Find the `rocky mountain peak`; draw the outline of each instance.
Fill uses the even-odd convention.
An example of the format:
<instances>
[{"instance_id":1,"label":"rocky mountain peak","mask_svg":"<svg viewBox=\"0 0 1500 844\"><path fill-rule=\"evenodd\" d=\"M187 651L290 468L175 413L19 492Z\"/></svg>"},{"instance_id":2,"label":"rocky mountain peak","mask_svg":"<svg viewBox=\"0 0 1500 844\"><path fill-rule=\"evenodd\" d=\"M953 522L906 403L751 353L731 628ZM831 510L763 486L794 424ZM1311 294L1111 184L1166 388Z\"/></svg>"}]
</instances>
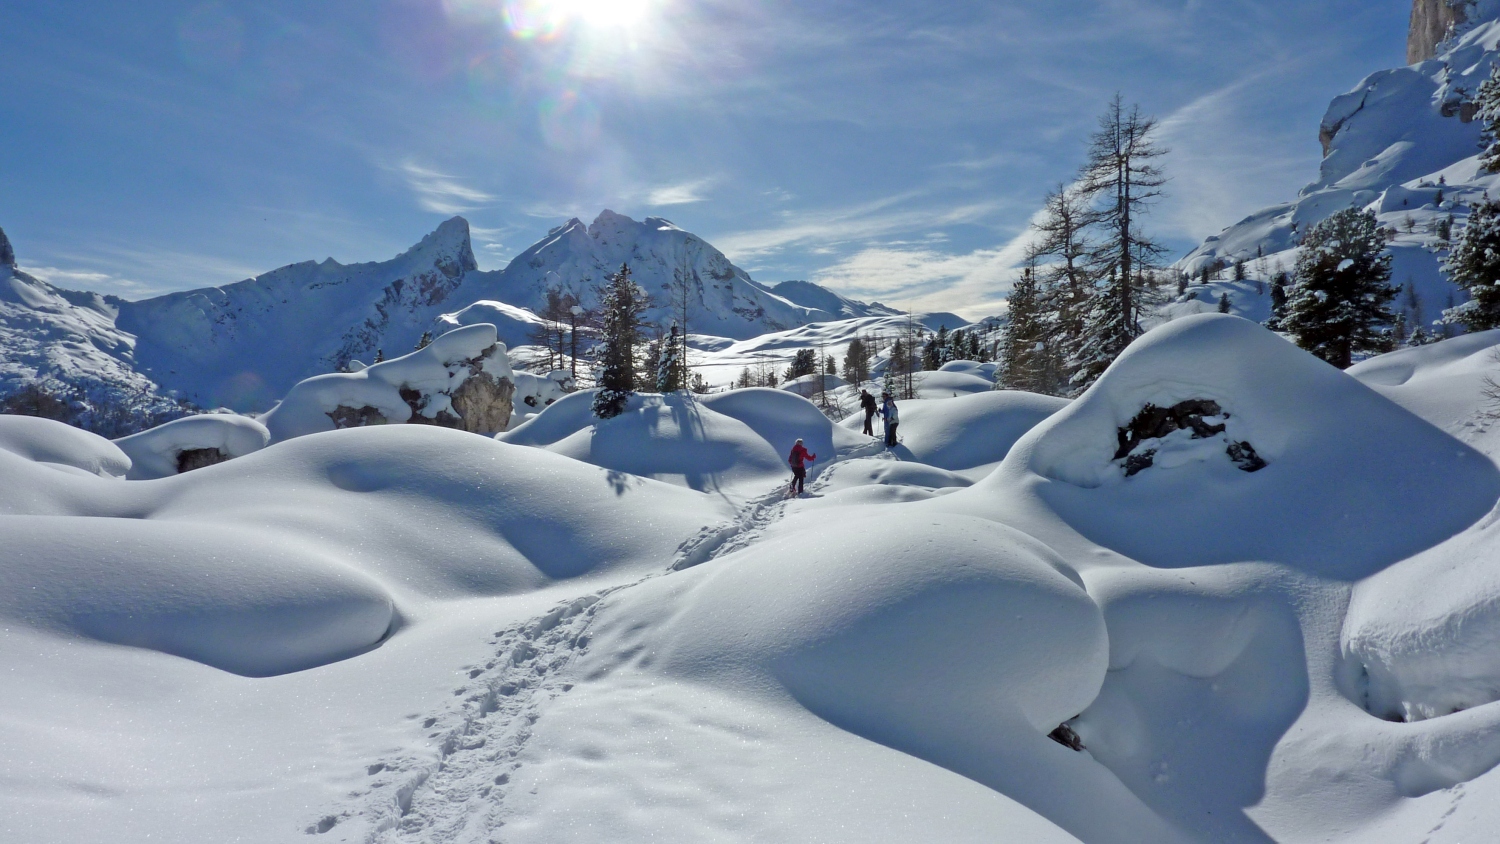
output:
<instances>
[{"instance_id":1,"label":"rocky mountain peak","mask_svg":"<svg viewBox=\"0 0 1500 844\"><path fill-rule=\"evenodd\" d=\"M9 267L14 267L16 263L15 254L11 244L2 229L0 229L0 266Z\"/></svg>"},{"instance_id":2,"label":"rocky mountain peak","mask_svg":"<svg viewBox=\"0 0 1500 844\"><path fill-rule=\"evenodd\" d=\"M459 271L454 275L478 270L477 263L472 249L469 222L461 216L456 216L444 222L435 230L423 238L418 244L407 251L403 256L418 256L429 257L438 263L446 263L444 259L455 262Z\"/></svg>"}]
</instances>

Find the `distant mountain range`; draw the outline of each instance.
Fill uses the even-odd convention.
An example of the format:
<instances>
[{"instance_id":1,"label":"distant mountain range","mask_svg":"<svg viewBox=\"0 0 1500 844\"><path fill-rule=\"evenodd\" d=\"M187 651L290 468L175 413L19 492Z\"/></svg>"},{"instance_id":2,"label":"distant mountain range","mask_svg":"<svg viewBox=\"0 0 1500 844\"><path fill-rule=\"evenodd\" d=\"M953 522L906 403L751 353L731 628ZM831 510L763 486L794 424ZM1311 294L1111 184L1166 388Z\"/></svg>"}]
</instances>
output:
<instances>
[{"instance_id":1,"label":"distant mountain range","mask_svg":"<svg viewBox=\"0 0 1500 844\"><path fill-rule=\"evenodd\" d=\"M523 329L529 313L542 307L548 287L570 291L592 306L596 286L624 263L654 300L646 319L668 323L672 290L687 286L690 332L741 340L812 323L897 314L896 309L853 301L807 281L784 282L773 288L758 283L707 242L659 217L636 221L606 209L588 226L573 218L495 272L478 271L466 219L453 217L400 256L384 262L344 265L332 260L293 264L241 282L136 301L63 290L18 270L6 241L7 263L0 265L0 397L42 380L72 385L84 380L122 384L134 392L177 396L204 407L224 406L244 411L265 410L294 383L354 359L371 360L379 349L389 353L410 350L425 331L451 328L455 312L505 313Z\"/></svg>"}]
</instances>

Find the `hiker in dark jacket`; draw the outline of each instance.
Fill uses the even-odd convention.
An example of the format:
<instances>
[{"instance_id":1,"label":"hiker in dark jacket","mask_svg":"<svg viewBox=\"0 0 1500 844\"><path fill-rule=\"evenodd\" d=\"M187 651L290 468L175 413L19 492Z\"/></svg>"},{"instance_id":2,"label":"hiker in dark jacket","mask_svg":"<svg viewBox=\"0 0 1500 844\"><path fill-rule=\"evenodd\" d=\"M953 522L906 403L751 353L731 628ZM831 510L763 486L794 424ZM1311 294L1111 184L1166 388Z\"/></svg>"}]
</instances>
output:
<instances>
[{"instance_id":1,"label":"hiker in dark jacket","mask_svg":"<svg viewBox=\"0 0 1500 844\"><path fill-rule=\"evenodd\" d=\"M808 452L804 445L803 440L798 438L789 456L789 463L793 473L793 478L789 495L799 495L805 493L806 464L814 462L817 456Z\"/></svg>"},{"instance_id":2,"label":"hiker in dark jacket","mask_svg":"<svg viewBox=\"0 0 1500 844\"><path fill-rule=\"evenodd\" d=\"M877 411L877 404L875 398L866 390L861 390L860 401L860 405L864 412L864 417L863 434L873 436L872 421L874 416Z\"/></svg>"},{"instance_id":3,"label":"hiker in dark jacket","mask_svg":"<svg viewBox=\"0 0 1500 844\"><path fill-rule=\"evenodd\" d=\"M897 406L889 392L883 392L881 411L886 437L886 446L893 449L897 444L897 429L899 421Z\"/></svg>"}]
</instances>

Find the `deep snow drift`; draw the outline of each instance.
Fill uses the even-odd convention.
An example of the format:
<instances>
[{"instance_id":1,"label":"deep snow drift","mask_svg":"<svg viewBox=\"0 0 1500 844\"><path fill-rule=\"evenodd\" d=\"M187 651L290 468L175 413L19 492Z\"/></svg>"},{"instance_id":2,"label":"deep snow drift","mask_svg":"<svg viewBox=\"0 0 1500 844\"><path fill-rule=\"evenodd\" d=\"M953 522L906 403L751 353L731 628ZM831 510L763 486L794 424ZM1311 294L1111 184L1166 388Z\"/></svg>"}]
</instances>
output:
<instances>
[{"instance_id":1,"label":"deep snow drift","mask_svg":"<svg viewBox=\"0 0 1500 844\"><path fill-rule=\"evenodd\" d=\"M7 840L462 842L722 841L1469 842L1492 835L1500 759L1500 581L1491 575L1500 472L1486 383L1500 338L1484 334L1399 353L1339 373L1244 319L1213 314L1184 317L1147 334L1076 402L999 391L902 402L902 444L890 451L785 389L636 397L620 418L592 419L587 392L564 397L496 439L424 425L390 425L301 435L189 472L143 481L119 445L42 420L0 418L0 659L10 680L0 702L0 754L15 761L0 792L0 829ZM806 497L785 499L786 452L799 436L817 455ZM983 365L961 362L942 375L982 378ZM162 428L161 442L201 442Z\"/></svg>"}]
</instances>

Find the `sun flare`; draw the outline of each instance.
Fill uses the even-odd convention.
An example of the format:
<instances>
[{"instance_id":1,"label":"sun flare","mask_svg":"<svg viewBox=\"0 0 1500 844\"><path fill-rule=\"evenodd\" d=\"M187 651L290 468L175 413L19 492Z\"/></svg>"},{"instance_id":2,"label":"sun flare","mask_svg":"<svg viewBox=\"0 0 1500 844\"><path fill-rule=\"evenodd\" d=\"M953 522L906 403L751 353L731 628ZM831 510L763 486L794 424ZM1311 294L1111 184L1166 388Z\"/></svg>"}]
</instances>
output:
<instances>
[{"instance_id":1,"label":"sun flare","mask_svg":"<svg viewBox=\"0 0 1500 844\"><path fill-rule=\"evenodd\" d=\"M652 5L652 0L508 0L503 5L504 18L511 32L521 38L547 39L557 35L570 26L599 30L622 30L634 28L644 21Z\"/></svg>"}]
</instances>

